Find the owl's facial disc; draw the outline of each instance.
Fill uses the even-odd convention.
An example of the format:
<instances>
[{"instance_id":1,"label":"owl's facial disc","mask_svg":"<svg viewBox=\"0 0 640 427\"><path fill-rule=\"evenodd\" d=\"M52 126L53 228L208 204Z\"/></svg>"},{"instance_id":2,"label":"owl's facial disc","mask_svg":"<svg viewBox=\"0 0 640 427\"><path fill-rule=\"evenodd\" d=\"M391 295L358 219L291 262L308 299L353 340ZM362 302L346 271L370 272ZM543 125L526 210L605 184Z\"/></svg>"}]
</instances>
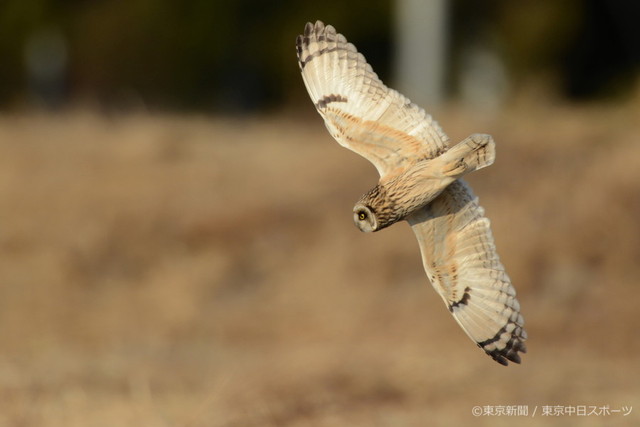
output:
<instances>
[{"instance_id":1,"label":"owl's facial disc","mask_svg":"<svg viewBox=\"0 0 640 427\"><path fill-rule=\"evenodd\" d=\"M364 232L371 232L377 230L377 220L375 214L368 206L357 204L354 208L353 212L354 222L359 229Z\"/></svg>"}]
</instances>

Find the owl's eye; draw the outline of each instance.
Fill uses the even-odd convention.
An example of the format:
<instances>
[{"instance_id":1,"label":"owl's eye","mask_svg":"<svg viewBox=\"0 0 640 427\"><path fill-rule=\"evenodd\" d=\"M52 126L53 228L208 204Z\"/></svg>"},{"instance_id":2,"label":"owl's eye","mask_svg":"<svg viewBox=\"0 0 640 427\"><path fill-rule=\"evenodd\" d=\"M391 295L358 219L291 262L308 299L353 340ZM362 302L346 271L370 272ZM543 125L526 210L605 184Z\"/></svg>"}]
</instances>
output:
<instances>
[{"instance_id":1,"label":"owl's eye","mask_svg":"<svg viewBox=\"0 0 640 427\"><path fill-rule=\"evenodd\" d=\"M363 221L364 220L368 217L367 216L366 212L362 211L361 210L358 214L358 216L359 220Z\"/></svg>"}]
</instances>

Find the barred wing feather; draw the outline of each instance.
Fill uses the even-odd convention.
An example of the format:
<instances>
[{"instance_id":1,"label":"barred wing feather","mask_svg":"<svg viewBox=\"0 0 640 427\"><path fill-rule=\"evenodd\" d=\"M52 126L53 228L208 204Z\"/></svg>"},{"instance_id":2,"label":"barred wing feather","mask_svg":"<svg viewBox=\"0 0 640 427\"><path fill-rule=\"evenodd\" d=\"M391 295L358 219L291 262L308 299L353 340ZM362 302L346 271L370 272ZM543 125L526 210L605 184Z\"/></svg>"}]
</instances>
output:
<instances>
[{"instance_id":1,"label":"barred wing feather","mask_svg":"<svg viewBox=\"0 0 640 427\"><path fill-rule=\"evenodd\" d=\"M329 132L339 143L371 161L382 176L389 172L401 170L420 160L436 157L447 149L448 139L437 123L423 110L401 94L385 86L367 62L362 54L330 25L325 26L320 20L313 24L307 22L303 35L298 36L297 43L298 60L305 85L315 106L324 119Z\"/></svg>"},{"instance_id":2,"label":"barred wing feather","mask_svg":"<svg viewBox=\"0 0 640 427\"><path fill-rule=\"evenodd\" d=\"M497 255L488 220L470 188L459 179L445 189L435 200L407 219L418 240L425 270L433 286L440 295L458 323L471 339L497 362L507 366L509 360L520 364L519 352L526 353L525 341L527 337L515 291Z\"/></svg>"}]
</instances>

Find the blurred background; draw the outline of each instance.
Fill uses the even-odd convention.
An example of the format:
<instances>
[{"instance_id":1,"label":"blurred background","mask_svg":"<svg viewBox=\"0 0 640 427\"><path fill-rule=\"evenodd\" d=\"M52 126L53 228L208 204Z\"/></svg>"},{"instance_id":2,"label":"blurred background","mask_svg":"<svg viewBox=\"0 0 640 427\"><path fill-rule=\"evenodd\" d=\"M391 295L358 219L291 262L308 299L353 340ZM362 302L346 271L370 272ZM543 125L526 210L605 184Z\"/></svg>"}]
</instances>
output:
<instances>
[{"instance_id":1,"label":"blurred background","mask_svg":"<svg viewBox=\"0 0 640 427\"><path fill-rule=\"evenodd\" d=\"M0 341L0 426L277 426L568 425L631 425L640 423L640 386L637 291L640 274L640 47L637 31L640 3L621 0L520 1L418 0L297 2L132 0L4 0L0 2ZM367 161L340 147L327 133L304 88L295 56L295 40L307 21L331 23L360 49L383 80L429 110L455 143L473 132L491 133L497 142L497 162L468 178L492 222L497 248L518 292L530 340L522 365L499 366L474 346L456 324L425 277L413 232L403 223L372 235L360 233L350 220L353 203L378 180L375 170ZM528 416L472 415L472 407L494 408L512 405L527 407ZM591 415L561 414L583 405ZM550 406L556 415L541 415Z\"/></svg>"},{"instance_id":2,"label":"blurred background","mask_svg":"<svg viewBox=\"0 0 640 427\"><path fill-rule=\"evenodd\" d=\"M296 64L291 64L292 37L300 32L300 23L321 18L349 35L385 81L400 81L401 86L418 85L416 74L421 80L417 96L435 80L439 89L433 102L451 98L506 98L529 86L542 87L559 98L575 101L628 98L636 89L640 52L634 27L640 8L635 2L591 0L509 2L497 0L480 4L467 0L436 0L425 2L414 0L383 1L355 0L347 6L337 1L325 1L322 6L285 1L270 5L252 0L229 1L196 1L6 0L0 4L0 106L11 109L38 106L56 109L80 104L110 110L150 109L245 113L275 110L300 103L302 97Z\"/></svg>"}]
</instances>

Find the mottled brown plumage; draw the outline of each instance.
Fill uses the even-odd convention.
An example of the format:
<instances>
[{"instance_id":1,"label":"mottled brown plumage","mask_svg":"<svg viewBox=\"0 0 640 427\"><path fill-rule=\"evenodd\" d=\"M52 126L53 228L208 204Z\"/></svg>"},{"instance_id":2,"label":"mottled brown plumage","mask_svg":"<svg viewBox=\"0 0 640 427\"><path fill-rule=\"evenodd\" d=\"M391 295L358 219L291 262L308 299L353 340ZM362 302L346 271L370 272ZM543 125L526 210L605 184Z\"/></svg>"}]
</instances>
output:
<instances>
[{"instance_id":1,"label":"mottled brown plumage","mask_svg":"<svg viewBox=\"0 0 640 427\"><path fill-rule=\"evenodd\" d=\"M404 219L409 215L430 202L436 197L450 184L465 174L492 164L495 158L495 145L492 138L487 135L474 134L451 149L432 159L421 159L407 169L398 174L388 174L382 177L377 185L361 197L354 207L354 212L357 212L356 224L362 231L377 231L391 225L400 220ZM376 227L361 227L360 213L368 209L367 216L375 215Z\"/></svg>"},{"instance_id":2,"label":"mottled brown plumage","mask_svg":"<svg viewBox=\"0 0 640 427\"><path fill-rule=\"evenodd\" d=\"M520 363L519 352L526 353L524 323L514 289L498 258L487 218L470 188L460 179L464 175L492 164L495 157L495 145L491 136L476 134L451 147L446 135L431 117L401 94L385 86L356 48L332 27L319 22L306 24L304 33L297 38L298 59L305 85L316 108L323 118L330 133L340 144L361 155L373 163L381 176L378 184L362 196L353 208L354 223L363 231L377 231L402 220L407 220L417 237L427 275L458 323L472 340L496 361L504 365L511 361Z\"/></svg>"}]
</instances>

